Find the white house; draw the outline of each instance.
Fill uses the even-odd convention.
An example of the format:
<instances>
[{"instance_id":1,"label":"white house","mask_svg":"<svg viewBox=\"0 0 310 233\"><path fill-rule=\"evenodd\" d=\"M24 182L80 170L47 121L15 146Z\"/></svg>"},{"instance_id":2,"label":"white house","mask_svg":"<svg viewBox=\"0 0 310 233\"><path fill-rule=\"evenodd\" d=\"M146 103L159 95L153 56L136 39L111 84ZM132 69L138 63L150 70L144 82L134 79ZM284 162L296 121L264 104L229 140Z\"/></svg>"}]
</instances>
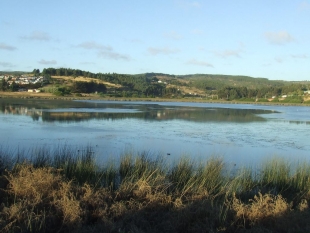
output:
<instances>
[{"instance_id":1,"label":"white house","mask_svg":"<svg viewBox=\"0 0 310 233\"><path fill-rule=\"evenodd\" d=\"M28 89L28 92L34 92L39 93L41 91L38 89Z\"/></svg>"}]
</instances>

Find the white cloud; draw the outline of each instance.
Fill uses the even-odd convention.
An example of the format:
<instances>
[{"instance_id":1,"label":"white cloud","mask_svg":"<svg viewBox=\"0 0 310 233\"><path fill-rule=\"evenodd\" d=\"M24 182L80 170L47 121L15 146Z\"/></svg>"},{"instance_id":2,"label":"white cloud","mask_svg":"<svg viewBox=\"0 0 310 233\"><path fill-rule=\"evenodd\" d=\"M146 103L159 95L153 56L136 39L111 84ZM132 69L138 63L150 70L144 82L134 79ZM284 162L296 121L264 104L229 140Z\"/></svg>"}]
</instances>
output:
<instances>
[{"instance_id":1,"label":"white cloud","mask_svg":"<svg viewBox=\"0 0 310 233\"><path fill-rule=\"evenodd\" d=\"M199 2L195 1L194 1L190 3L191 6L196 7L201 7L201 4Z\"/></svg>"},{"instance_id":2,"label":"white cloud","mask_svg":"<svg viewBox=\"0 0 310 233\"><path fill-rule=\"evenodd\" d=\"M7 21L1 21L1 25L2 24L6 26L11 26L13 24Z\"/></svg>"},{"instance_id":3,"label":"white cloud","mask_svg":"<svg viewBox=\"0 0 310 233\"><path fill-rule=\"evenodd\" d=\"M281 45L284 44L289 43L293 41L294 41L294 39L288 32L284 31L281 31L277 32L266 32L265 35L266 38L270 43L275 44Z\"/></svg>"},{"instance_id":4,"label":"white cloud","mask_svg":"<svg viewBox=\"0 0 310 233\"><path fill-rule=\"evenodd\" d=\"M21 38L23 39L32 40L45 41L49 41L51 38L48 33L41 31L33 31L30 35L26 36L22 36Z\"/></svg>"},{"instance_id":5,"label":"white cloud","mask_svg":"<svg viewBox=\"0 0 310 233\"><path fill-rule=\"evenodd\" d=\"M179 40L182 39L182 36L175 31L171 31L167 33L165 33L165 37L175 40Z\"/></svg>"},{"instance_id":6,"label":"white cloud","mask_svg":"<svg viewBox=\"0 0 310 233\"><path fill-rule=\"evenodd\" d=\"M129 61L132 59L129 56L122 54L111 51L103 51L105 50L98 52L99 57L100 57L116 60L124 60Z\"/></svg>"},{"instance_id":7,"label":"white cloud","mask_svg":"<svg viewBox=\"0 0 310 233\"><path fill-rule=\"evenodd\" d=\"M0 49L4 50L13 51L17 49L16 47L8 45L4 43L0 43Z\"/></svg>"},{"instance_id":8,"label":"white cloud","mask_svg":"<svg viewBox=\"0 0 310 233\"><path fill-rule=\"evenodd\" d=\"M213 65L207 62L201 61L199 61L195 59L193 59L189 60L186 64L193 65L201 66L210 67L214 67Z\"/></svg>"},{"instance_id":9,"label":"white cloud","mask_svg":"<svg viewBox=\"0 0 310 233\"><path fill-rule=\"evenodd\" d=\"M84 42L76 46L87 50L95 50L97 53L99 57L116 60L123 60L130 61L131 59L130 57L124 54L118 53L114 51L113 52L113 48L109 46L105 46L97 43L93 41L89 41L91 42Z\"/></svg>"},{"instance_id":10,"label":"white cloud","mask_svg":"<svg viewBox=\"0 0 310 233\"><path fill-rule=\"evenodd\" d=\"M275 61L279 63L283 63L284 59L280 57L276 57L275 60Z\"/></svg>"},{"instance_id":11,"label":"white cloud","mask_svg":"<svg viewBox=\"0 0 310 233\"><path fill-rule=\"evenodd\" d=\"M195 35L201 35L205 32L202 30L198 29L194 29L190 32Z\"/></svg>"},{"instance_id":12,"label":"white cloud","mask_svg":"<svg viewBox=\"0 0 310 233\"><path fill-rule=\"evenodd\" d=\"M201 4L197 1L180 0L179 0L175 0L176 3L179 7L184 8L200 8L201 6Z\"/></svg>"},{"instance_id":13,"label":"white cloud","mask_svg":"<svg viewBox=\"0 0 310 233\"><path fill-rule=\"evenodd\" d=\"M39 61L38 62L38 63L46 65L52 65L57 64L57 61L55 60L51 60L49 61L42 59Z\"/></svg>"},{"instance_id":14,"label":"white cloud","mask_svg":"<svg viewBox=\"0 0 310 233\"><path fill-rule=\"evenodd\" d=\"M241 57L240 53L241 55L242 51L243 50L239 49L237 50L231 50L217 51L213 51L214 54L219 57L224 58L232 57L236 57L240 58Z\"/></svg>"},{"instance_id":15,"label":"white cloud","mask_svg":"<svg viewBox=\"0 0 310 233\"><path fill-rule=\"evenodd\" d=\"M0 66L5 67L13 67L15 66L11 63L7 62L0 62Z\"/></svg>"},{"instance_id":16,"label":"white cloud","mask_svg":"<svg viewBox=\"0 0 310 233\"><path fill-rule=\"evenodd\" d=\"M87 65L93 65L97 63L92 62L81 62L78 64Z\"/></svg>"},{"instance_id":17,"label":"white cloud","mask_svg":"<svg viewBox=\"0 0 310 233\"><path fill-rule=\"evenodd\" d=\"M162 54L164 55L168 55L178 53L179 51L178 49L168 48L169 47L157 48L151 47L147 49L149 50L148 51L150 54L155 56L156 55Z\"/></svg>"},{"instance_id":18,"label":"white cloud","mask_svg":"<svg viewBox=\"0 0 310 233\"><path fill-rule=\"evenodd\" d=\"M295 54L293 55L292 53L291 57L293 58L300 59L306 59L309 57L305 54Z\"/></svg>"},{"instance_id":19,"label":"white cloud","mask_svg":"<svg viewBox=\"0 0 310 233\"><path fill-rule=\"evenodd\" d=\"M267 67L272 66L272 64L270 63L265 63L263 64L262 65L262 66Z\"/></svg>"},{"instance_id":20,"label":"white cloud","mask_svg":"<svg viewBox=\"0 0 310 233\"><path fill-rule=\"evenodd\" d=\"M298 8L300 8L298 9L302 11L306 11L310 10L310 5L309 1L304 1L300 3Z\"/></svg>"},{"instance_id":21,"label":"white cloud","mask_svg":"<svg viewBox=\"0 0 310 233\"><path fill-rule=\"evenodd\" d=\"M132 40L128 40L132 43L142 44L143 42L139 39L130 39Z\"/></svg>"},{"instance_id":22,"label":"white cloud","mask_svg":"<svg viewBox=\"0 0 310 233\"><path fill-rule=\"evenodd\" d=\"M103 50L112 51L112 48L109 46L105 46L97 43L93 41L88 41L90 42L84 42L76 46L78 47L89 50Z\"/></svg>"}]
</instances>

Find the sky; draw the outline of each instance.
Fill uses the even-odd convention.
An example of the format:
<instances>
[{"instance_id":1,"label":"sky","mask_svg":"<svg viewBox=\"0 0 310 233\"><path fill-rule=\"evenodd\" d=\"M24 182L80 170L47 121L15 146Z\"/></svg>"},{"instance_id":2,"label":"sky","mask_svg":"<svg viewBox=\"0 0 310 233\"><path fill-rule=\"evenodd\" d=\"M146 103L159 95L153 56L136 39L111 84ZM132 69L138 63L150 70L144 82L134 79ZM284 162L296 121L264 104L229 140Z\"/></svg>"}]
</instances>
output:
<instances>
[{"instance_id":1,"label":"sky","mask_svg":"<svg viewBox=\"0 0 310 233\"><path fill-rule=\"evenodd\" d=\"M202 0L198 1L186 0L57 0L50 1L43 0L1 0L0 29L0 71L30 71L34 69L55 68L63 67L88 71L95 73L110 73L137 74L151 72L179 75L194 74L213 74L242 75L278 80L297 81L310 80L310 0Z\"/></svg>"}]
</instances>

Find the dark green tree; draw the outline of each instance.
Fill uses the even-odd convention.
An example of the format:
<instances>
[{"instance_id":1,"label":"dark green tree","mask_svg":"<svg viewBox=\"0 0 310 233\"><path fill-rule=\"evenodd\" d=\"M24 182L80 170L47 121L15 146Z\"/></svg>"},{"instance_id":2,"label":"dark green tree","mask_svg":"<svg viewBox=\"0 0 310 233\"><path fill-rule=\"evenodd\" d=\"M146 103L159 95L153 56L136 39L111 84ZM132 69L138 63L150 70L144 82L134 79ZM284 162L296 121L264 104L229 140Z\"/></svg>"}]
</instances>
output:
<instances>
[{"instance_id":1,"label":"dark green tree","mask_svg":"<svg viewBox=\"0 0 310 233\"><path fill-rule=\"evenodd\" d=\"M13 81L9 88L11 88L9 89L13 92L18 90L19 86Z\"/></svg>"},{"instance_id":2,"label":"dark green tree","mask_svg":"<svg viewBox=\"0 0 310 233\"><path fill-rule=\"evenodd\" d=\"M33 72L34 76L39 76L40 72L40 70L38 69L34 69Z\"/></svg>"},{"instance_id":3,"label":"dark green tree","mask_svg":"<svg viewBox=\"0 0 310 233\"><path fill-rule=\"evenodd\" d=\"M76 93L89 93L100 92L105 93L106 91L106 86L103 84L96 83L92 81L93 82L84 82L76 81L78 82L74 82L71 88L71 92Z\"/></svg>"},{"instance_id":4,"label":"dark green tree","mask_svg":"<svg viewBox=\"0 0 310 233\"><path fill-rule=\"evenodd\" d=\"M0 90L5 91L7 88L7 83L5 79L3 77L0 83Z\"/></svg>"}]
</instances>

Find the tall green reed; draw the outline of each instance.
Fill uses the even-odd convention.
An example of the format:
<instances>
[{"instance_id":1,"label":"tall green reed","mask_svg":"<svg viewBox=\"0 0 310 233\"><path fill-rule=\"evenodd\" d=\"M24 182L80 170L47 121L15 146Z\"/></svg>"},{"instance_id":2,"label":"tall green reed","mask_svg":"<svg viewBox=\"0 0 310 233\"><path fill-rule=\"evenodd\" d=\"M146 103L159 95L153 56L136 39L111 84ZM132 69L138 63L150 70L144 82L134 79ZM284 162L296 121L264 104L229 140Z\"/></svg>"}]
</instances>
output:
<instances>
[{"instance_id":1,"label":"tall green reed","mask_svg":"<svg viewBox=\"0 0 310 233\"><path fill-rule=\"evenodd\" d=\"M264 162L258 167L245 167L236 171L230 171L221 157L212 157L202 162L198 163L190 157L182 157L174 163L168 163L164 157L159 154L155 154L148 151L137 153L130 151L125 152L120 158L118 163L109 160L98 163L93 147L89 146L79 148L67 145L60 145L53 148L34 148L31 150L25 150L18 148L11 149L0 146L0 175L7 169L11 170L17 165L26 162L31 163L35 167L53 167L61 171L64 176L69 180L73 180L79 184L88 183L96 187L107 187L114 190L119 188L122 184L131 185L135 185L139 182L146 181L151 188L162 185L167 193L186 195L207 194L214 197L221 195L228 195L235 194L244 199L251 197L259 192L275 194L284 194L287 196L292 196L298 193L300 195L310 195L310 165L307 163L292 163L280 158L276 157Z\"/></svg>"}]
</instances>

